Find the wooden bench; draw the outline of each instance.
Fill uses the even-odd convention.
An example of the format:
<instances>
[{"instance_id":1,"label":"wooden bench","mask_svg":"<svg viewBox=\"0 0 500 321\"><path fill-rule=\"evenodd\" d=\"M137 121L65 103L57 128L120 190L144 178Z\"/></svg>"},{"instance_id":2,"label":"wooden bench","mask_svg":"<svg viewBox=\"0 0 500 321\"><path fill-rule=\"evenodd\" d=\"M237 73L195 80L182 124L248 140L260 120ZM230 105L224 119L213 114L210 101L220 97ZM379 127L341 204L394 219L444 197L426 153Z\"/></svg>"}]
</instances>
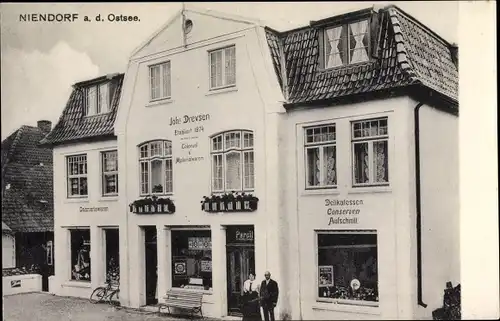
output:
<instances>
[{"instance_id":1,"label":"wooden bench","mask_svg":"<svg viewBox=\"0 0 500 321\"><path fill-rule=\"evenodd\" d=\"M202 304L203 293L199 292L178 290L179 289L171 289L165 294L167 295L163 297L165 301L164 303L158 303L158 313L162 313L162 309L167 309L168 313L171 315L170 308L176 308L191 311L192 314L199 313L203 319L202 308L201 310Z\"/></svg>"}]
</instances>

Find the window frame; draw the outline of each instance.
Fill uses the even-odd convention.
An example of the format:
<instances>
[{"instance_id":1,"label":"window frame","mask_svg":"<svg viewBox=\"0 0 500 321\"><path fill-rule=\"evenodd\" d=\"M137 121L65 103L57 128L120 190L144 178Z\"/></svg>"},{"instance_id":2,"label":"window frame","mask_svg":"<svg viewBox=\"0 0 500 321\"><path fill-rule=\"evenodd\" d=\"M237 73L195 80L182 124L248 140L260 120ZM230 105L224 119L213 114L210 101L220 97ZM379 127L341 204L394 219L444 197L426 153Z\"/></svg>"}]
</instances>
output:
<instances>
[{"instance_id":1,"label":"window frame","mask_svg":"<svg viewBox=\"0 0 500 321\"><path fill-rule=\"evenodd\" d=\"M137 146L138 153L139 187L139 195L144 197L149 195L160 196L170 196L174 194L174 172L173 149L172 141L165 139L158 139L145 142ZM161 161L162 184L163 188L163 192L153 192L152 179L152 165L153 161L157 161ZM145 194L143 191L143 177L142 164L147 164L147 168L148 176L147 174L148 183L147 181L148 190ZM151 146L160 142L161 155L151 155ZM167 162L170 161L170 180L167 181ZM147 156L142 156L142 148L147 146ZM166 192L168 181L171 185L171 191ZM167 154L167 150L170 150L170 154Z\"/></svg>"},{"instance_id":2,"label":"window frame","mask_svg":"<svg viewBox=\"0 0 500 321\"><path fill-rule=\"evenodd\" d=\"M251 130L229 130L222 132L220 132L210 137L210 156L211 176L210 185L212 193L217 194L229 193L233 191L236 192L254 192L256 183L255 180L255 133ZM226 186L226 173L227 167L226 163L227 155L233 153L239 153L240 157L240 165L239 165L241 180L239 189L228 189ZM217 179L222 179L222 187L219 191L214 188L214 181L215 177L214 168L214 157L221 156L222 177ZM251 177L251 175L246 176L246 170L245 155L248 154L252 154L253 160L252 164L253 168L253 183L251 187L245 187L245 177ZM232 134L239 134L239 146L231 146L227 147L226 136ZM245 146L245 134L251 134L251 146ZM214 140L220 137L220 141L221 149L214 150ZM246 141L250 142L250 138Z\"/></svg>"},{"instance_id":3,"label":"window frame","mask_svg":"<svg viewBox=\"0 0 500 321\"><path fill-rule=\"evenodd\" d=\"M314 282L315 290L315 301L330 304L338 304L347 307L357 308L364 307L372 309L376 309L380 307L380 289L379 285L380 275L379 245L380 241L378 230L374 229L360 229L356 230L340 229L330 230L321 229L317 230L314 230L315 262L315 284ZM340 235L345 234L351 235L356 234L367 234L376 236L376 242L375 246L377 255L377 281L378 301L369 301L346 299L340 299L320 297L318 294L319 284L319 235ZM366 246L366 244L361 244L361 246Z\"/></svg>"},{"instance_id":4,"label":"window frame","mask_svg":"<svg viewBox=\"0 0 500 321\"><path fill-rule=\"evenodd\" d=\"M94 84L85 88L84 91L85 98L84 99L85 107L84 112L84 116L87 117L106 114L110 113L111 109L111 83L110 81L102 83ZM103 107L101 95L101 87L106 87L107 96L106 103L106 109L101 108ZM89 101L89 94L91 90L95 90L94 104L95 108L90 108Z\"/></svg>"},{"instance_id":5,"label":"window frame","mask_svg":"<svg viewBox=\"0 0 500 321\"><path fill-rule=\"evenodd\" d=\"M220 48L212 49L208 51L208 72L209 76L208 79L208 83L209 91L216 91L222 89L230 88L232 87L236 87L237 83L237 79L236 64L237 64L236 57L236 44L231 44ZM221 86L212 86L212 54L220 51L222 52L221 61L222 65L221 78ZM234 52L233 56L234 62L233 66L234 70L234 83L230 84L227 84L227 78L225 70L226 60L226 50L234 47Z\"/></svg>"},{"instance_id":6,"label":"window frame","mask_svg":"<svg viewBox=\"0 0 500 321\"><path fill-rule=\"evenodd\" d=\"M337 155L337 127L335 122L330 122L332 123L327 123L303 127L304 141L303 140L304 154L304 158L305 180L304 184L305 186L305 190L317 190L332 189L336 189L338 185L338 173L337 164L338 160ZM320 167L320 181L323 182L325 174L322 169L324 164L324 150L328 147L334 147L335 153L335 185L320 185L316 186L312 185L309 185L309 181L308 176L309 172L308 153L307 155L308 150L317 148L319 151ZM309 130L320 129L324 127L330 127L333 126L334 130L334 139L325 141L315 142L307 142L307 131Z\"/></svg>"},{"instance_id":7,"label":"window frame","mask_svg":"<svg viewBox=\"0 0 500 321\"><path fill-rule=\"evenodd\" d=\"M67 155L65 158L66 162L66 194L68 199L88 198L89 196L89 190L88 185L89 181L88 174L88 160L87 153L79 153L81 154ZM70 169L69 162L70 158L74 158L75 157L85 157L85 165L86 173L84 174L70 174ZM86 194L70 194L70 185L71 187L70 180L74 178L78 178L80 181L80 178L86 178L87 182L87 188Z\"/></svg>"},{"instance_id":8,"label":"window frame","mask_svg":"<svg viewBox=\"0 0 500 321\"><path fill-rule=\"evenodd\" d=\"M101 151L100 153L101 171L100 170L101 178L101 196L104 197L109 197L118 196L119 190L119 184L118 155L118 151L117 149L113 149L111 150ZM106 171L105 168L105 154L115 153L116 157L116 170L110 171ZM112 175L116 176L116 192L114 193L107 193L105 192L106 188L106 182L105 178L108 176L114 176Z\"/></svg>"},{"instance_id":9,"label":"window frame","mask_svg":"<svg viewBox=\"0 0 500 321\"><path fill-rule=\"evenodd\" d=\"M67 228L68 233L69 247L68 246L70 262L69 269L69 282L80 282L88 284L92 283L92 258L90 255L92 248L92 233L90 227L86 226L80 227L71 227ZM73 277L73 267L74 269L73 260L73 245L72 232L81 232L83 231L88 231L88 236L89 256L90 263L89 266L89 280L78 280Z\"/></svg>"},{"instance_id":10,"label":"window frame","mask_svg":"<svg viewBox=\"0 0 500 321\"><path fill-rule=\"evenodd\" d=\"M321 34L322 39L321 39L320 43L322 47L320 52L322 56L321 63L324 70L330 70L338 68L342 68L350 66L355 66L359 64L364 64L368 63L372 61L371 52L371 41L372 43L371 34L371 19L367 17L362 18L338 24L334 24L326 26L322 29ZM353 63L350 62L350 45L349 36L346 40L347 48L346 50L348 57L349 62L338 66L327 67L327 63L328 57L326 50L326 43L328 39L326 35L327 31L333 29L340 27L347 27L349 33L349 25L364 21L367 21L367 27L366 36L368 40L368 43L366 47L366 52L369 60Z\"/></svg>"},{"instance_id":11,"label":"window frame","mask_svg":"<svg viewBox=\"0 0 500 321\"><path fill-rule=\"evenodd\" d=\"M351 186L354 188L373 187L386 187L390 186L390 177L389 173L390 159L390 149L389 120L389 116L382 116L380 117L360 119L350 121L351 141L351 178L352 182ZM373 144L376 142L384 142L384 140L387 144L387 182L375 182L375 172L373 164ZM355 145L366 143L368 144L368 155L369 183L356 183L356 168L355 164L356 154ZM357 123L369 123L373 121L379 121L384 119L386 122L386 134L380 135L381 134L365 137L354 137L354 125Z\"/></svg>"},{"instance_id":12,"label":"window frame","mask_svg":"<svg viewBox=\"0 0 500 321\"><path fill-rule=\"evenodd\" d=\"M148 78L149 98L149 102L155 102L164 100L168 100L172 98L172 77L171 60L167 60L162 62L156 63L148 66ZM153 86L152 82L153 70L155 68L159 68L159 96L153 99ZM168 77L166 80L164 70L166 66L168 66L167 71L168 69ZM165 90L165 81L167 81L168 86L167 90L168 94L164 92Z\"/></svg>"}]
</instances>

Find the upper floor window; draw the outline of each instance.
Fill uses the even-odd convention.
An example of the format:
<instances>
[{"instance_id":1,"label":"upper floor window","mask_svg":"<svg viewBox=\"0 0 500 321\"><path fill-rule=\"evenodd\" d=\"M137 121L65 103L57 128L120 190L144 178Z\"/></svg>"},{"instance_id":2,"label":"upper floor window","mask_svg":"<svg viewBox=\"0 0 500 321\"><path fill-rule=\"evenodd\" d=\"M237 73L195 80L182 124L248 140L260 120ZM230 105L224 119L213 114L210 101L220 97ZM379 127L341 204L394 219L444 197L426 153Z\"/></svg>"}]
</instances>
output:
<instances>
[{"instance_id":1,"label":"upper floor window","mask_svg":"<svg viewBox=\"0 0 500 321\"><path fill-rule=\"evenodd\" d=\"M87 179L87 155L85 154L79 155L67 156L67 175L68 197L88 196Z\"/></svg>"},{"instance_id":2,"label":"upper floor window","mask_svg":"<svg viewBox=\"0 0 500 321\"><path fill-rule=\"evenodd\" d=\"M349 64L364 62L369 60L369 47L368 20L360 21L330 28L325 29L324 38L324 46L325 68L331 68Z\"/></svg>"},{"instance_id":3,"label":"upper floor window","mask_svg":"<svg viewBox=\"0 0 500 321\"><path fill-rule=\"evenodd\" d=\"M254 142L253 133L249 131L229 131L218 135L211 138L212 168L212 192L246 191L254 189Z\"/></svg>"},{"instance_id":4,"label":"upper floor window","mask_svg":"<svg viewBox=\"0 0 500 321\"><path fill-rule=\"evenodd\" d=\"M104 84L96 85L89 87L85 89L86 95L84 114L85 116L89 116L93 115L106 113L110 111L110 105L109 82Z\"/></svg>"},{"instance_id":5,"label":"upper floor window","mask_svg":"<svg viewBox=\"0 0 500 321\"><path fill-rule=\"evenodd\" d=\"M118 194L118 164L117 151L116 150L112 151L106 151L101 153L102 183L102 196L112 196Z\"/></svg>"},{"instance_id":6,"label":"upper floor window","mask_svg":"<svg viewBox=\"0 0 500 321\"><path fill-rule=\"evenodd\" d=\"M306 188L320 188L335 187L337 183L336 166L336 129L335 124L323 125L325 126L310 127L305 129L305 142L306 164Z\"/></svg>"},{"instance_id":7,"label":"upper floor window","mask_svg":"<svg viewBox=\"0 0 500 321\"><path fill-rule=\"evenodd\" d=\"M352 139L353 161L353 170L354 186L374 185L389 185L388 142L388 125L387 118L381 118L375 119L352 122Z\"/></svg>"},{"instance_id":8,"label":"upper floor window","mask_svg":"<svg viewBox=\"0 0 500 321\"><path fill-rule=\"evenodd\" d=\"M236 66L235 45L225 48L212 51L209 52L210 76L210 89L216 89L224 87L234 86L236 83Z\"/></svg>"},{"instance_id":9,"label":"upper floor window","mask_svg":"<svg viewBox=\"0 0 500 321\"><path fill-rule=\"evenodd\" d=\"M140 178L140 191L141 195L155 194L153 195L169 194L173 193L173 174L172 151L172 145L171 141L163 140L159 140L142 144L139 148L140 158L139 156Z\"/></svg>"},{"instance_id":10,"label":"upper floor window","mask_svg":"<svg viewBox=\"0 0 500 321\"><path fill-rule=\"evenodd\" d=\"M149 67L150 87L150 100L153 101L153 100L166 99L171 97L171 65L169 61L163 63L155 65Z\"/></svg>"}]
</instances>

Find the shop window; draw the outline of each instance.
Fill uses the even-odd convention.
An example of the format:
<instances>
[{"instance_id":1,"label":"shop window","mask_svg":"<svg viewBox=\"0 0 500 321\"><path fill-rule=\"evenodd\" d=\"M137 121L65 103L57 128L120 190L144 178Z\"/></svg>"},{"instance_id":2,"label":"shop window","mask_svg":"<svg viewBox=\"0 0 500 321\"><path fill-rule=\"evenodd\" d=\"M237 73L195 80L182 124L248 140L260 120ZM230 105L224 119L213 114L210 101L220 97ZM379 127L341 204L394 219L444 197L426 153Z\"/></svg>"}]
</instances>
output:
<instances>
[{"instance_id":1,"label":"shop window","mask_svg":"<svg viewBox=\"0 0 500 321\"><path fill-rule=\"evenodd\" d=\"M231 46L226 48L216 50L209 52L210 78L210 90L217 89L236 85L236 65L235 46Z\"/></svg>"},{"instance_id":2,"label":"shop window","mask_svg":"<svg viewBox=\"0 0 500 321\"><path fill-rule=\"evenodd\" d=\"M172 242L172 287L177 288L208 290L212 290L212 255L211 234L210 230L174 230L171 232Z\"/></svg>"},{"instance_id":3,"label":"shop window","mask_svg":"<svg viewBox=\"0 0 500 321\"><path fill-rule=\"evenodd\" d=\"M118 193L118 164L117 151L116 150L112 151L101 152L102 186L102 192L103 196L116 196Z\"/></svg>"},{"instance_id":4,"label":"shop window","mask_svg":"<svg viewBox=\"0 0 500 321\"><path fill-rule=\"evenodd\" d=\"M90 249L91 251L90 242L90 229L83 229L81 230L70 230L71 248L71 279L81 281L91 281L91 272Z\"/></svg>"},{"instance_id":5,"label":"shop window","mask_svg":"<svg viewBox=\"0 0 500 321\"><path fill-rule=\"evenodd\" d=\"M337 183L336 162L336 128L334 123L329 125L305 128L305 143L306 165L306 188L331 188L335 187Z\"/></svg>"},{"instance_id":6,"label":"shop window","mask_svg":"<svg viewBox=\"0 0 500 321\"><path fill-rule=\"evenodd\" d=\"M212 192L252 191L254 188L254 140L253 133L249 131L229 131L217 135L211 138L212 178Z\"/></svg>"},{"instance_id":7,"label":"shop window","mask_svg":"<svg viewBox=\"0 0 500 321\"><path fill-rule=\"evenodd\" d=\"M81 155L67 156L67 177L68 197L85 197L88 195L87 182L87 157L86 153Z\"/></svg>"},{"instance_id":8,"label":"shop window","mask_svg":"<svg viewBox=\"0 0 500 321\"><path fill-rule=\"evenodd\" d=\"M339 303L354 304L374 306L378 306L379 297L378 290L378 276L377 235L375 231L337 231L333 232L317 232L318 252L318 273L317 294L319 299Z\"/></svg>"},{"instance_id":9,"label":"shop window","mask_svg":"<svg viewBox=\"0 0 500 321\"><path fill-rule=\"evenodd\" d=\"M368 19L356 22L325 29L324 36L324 65L327 69L341 66L369 61L369 28Z\"/></svg>"},{"instance_id":10,"label":"shop window","mask_svg":"<svg viewBox=\"0 0 500 321\"><path fill-rule=\"evenodd\" d=\"M156 195L165 195L173 193L173 173L172 150L172 145L171 141L163 140L158 140L156 141L152 141L139 146L140 187L141 195L147 195L151 194Z\"/></svg>"},{"instance_id":11,"label":"shop window","mask_svg":"<svg viewBox=\"0 0 500 321\"><path fill-rule=\"evenodd\" d=\"M155 65L149 67L150 83L150 100L153 101L163 99L167 99L171 97L171 65L169 61L163 63Z\"/></svg>"},{"instance_id":12,"label":"shop window","mask_svg":"<svg viewBox=\"0 0 500 321\"><path fill-rule=\"evenodd\" d=\"M352 139L353 161L353 186L389 185L388 133L388 121L386 117L379 119L375 119L352 122Z\"/></svg>"},{"instance_id":13,"label":"shop window","mask_svg":"<svg viewBox=\"0 0 500 321\"><path fill-rule=\"evenodd\" d=\"M119 229L105 229L105 234L106 272L106 280L113 281L119 281L119 262L120 258L119 255Z\"/></svg>"}]
</instances>

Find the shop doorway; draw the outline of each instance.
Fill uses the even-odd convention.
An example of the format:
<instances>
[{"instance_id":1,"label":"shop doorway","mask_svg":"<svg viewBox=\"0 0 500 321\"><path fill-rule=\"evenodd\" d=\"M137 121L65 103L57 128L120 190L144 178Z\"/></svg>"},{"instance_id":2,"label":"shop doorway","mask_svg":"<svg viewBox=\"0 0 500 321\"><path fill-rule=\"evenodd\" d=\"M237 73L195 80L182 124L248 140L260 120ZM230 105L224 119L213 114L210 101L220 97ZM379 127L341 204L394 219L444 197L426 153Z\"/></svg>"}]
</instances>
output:
<instances>
[{"instance_id":1,"label":"shop doorway","mask_svg":"<svg viewBox=\"0 0 500 321\"><path fill-rule=\"evenodd\" d=\"M157 231L155 226L148 226L144 227L145 243L145 283L146 305L153 305L157 304L157 262Z\"/></svg>"},{"instance_id":2,"label":"shop doorway","mask_svg":"<svg viewBox=\"0 0 500 321\"><path fill-rule=\"evenodd\" d=\"M227 297L228 315L237 316L241 316L241 297L243 293L243 284L248 279L249 273L255 273L255 263L254 230L253 226L228 226L226 230L226 255L227 269Z\"/></svg>"},{"instance_id":3,"label":"shop doorway","mask_svg":"<svg viewBox=\"0 0 500 321\"><path fill-rule=\"evenodd\" d=\"M119 276L120 272L119 265L120 261L119 250L119 228L104 228L105 234L105 245L106 267L106 279L111 278L114 280L119 281ZM118 280L115 279L118 278Z\"/></svg>"}]
</instances>

